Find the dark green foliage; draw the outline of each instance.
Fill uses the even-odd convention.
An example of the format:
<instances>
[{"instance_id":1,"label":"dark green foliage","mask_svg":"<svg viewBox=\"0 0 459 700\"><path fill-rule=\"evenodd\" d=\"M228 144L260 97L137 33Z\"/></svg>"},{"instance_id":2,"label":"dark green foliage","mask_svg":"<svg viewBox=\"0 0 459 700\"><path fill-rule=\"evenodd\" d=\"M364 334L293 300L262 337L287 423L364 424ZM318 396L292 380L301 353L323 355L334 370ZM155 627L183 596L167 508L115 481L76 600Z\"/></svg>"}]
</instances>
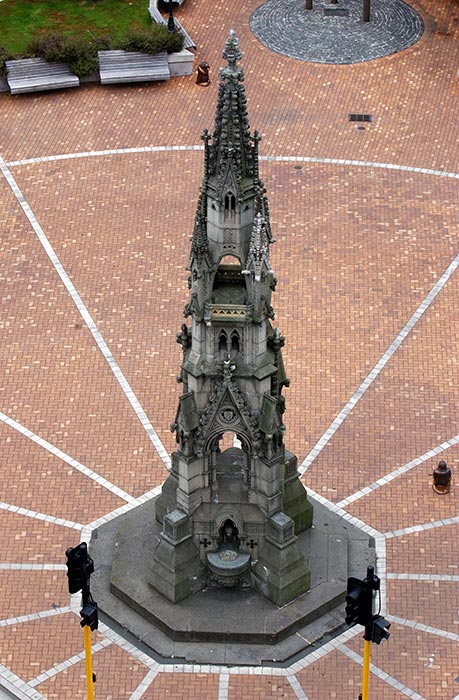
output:
<instances>
[{"instance_id":1,"label":"dark green foliage","mask_svg":"<svg viewBox=\"0 0 459 700\"><path fill-rule=\"evenodd\" d=\"M97 52L102 47L101 40L87 39L81 36L49 33L33 41L28 47L27 51L30 54L44 58L47 62L62 62L67 63L71 71L79 77L87 76L97 71L98 65L98 59Z\"/></svg>"},{"instance_id":2,"label":"dark green foliage","mask_svg":"<svg viewBox=\"0 0 459 700\"><path fill-rule=\"evenodd\" d=\"M129 29L125 37L117 42L114 48L121 49L128 51L137 51L149 54L156 54L164 50L170 53L180 51L183 47L183 35L178 33L169 33L165 25L157 24L153 24L150 28L144 29Z\"/></svg>"},{"instance_id":3,"label":"dark green foliage","mask_svg":"<svg viewBox=\"0 0 459 700\"><path fill-rule=\"evenodd\" d=\"M0 45L0 77L6 77L7 71L6 72L5 62L14 58L14 56L4 47Z\"/></svg>"}]
</instances>

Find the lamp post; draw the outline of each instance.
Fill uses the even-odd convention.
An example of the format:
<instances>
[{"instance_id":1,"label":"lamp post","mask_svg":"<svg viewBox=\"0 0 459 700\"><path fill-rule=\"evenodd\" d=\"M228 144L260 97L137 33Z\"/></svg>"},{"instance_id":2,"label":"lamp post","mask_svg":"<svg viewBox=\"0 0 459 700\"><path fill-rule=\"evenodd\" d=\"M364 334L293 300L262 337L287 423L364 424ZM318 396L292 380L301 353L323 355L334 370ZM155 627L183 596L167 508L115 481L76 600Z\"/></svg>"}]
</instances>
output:
<instances>
[{"instance_id":1,"label":"lamp post","mask_svg":"<svg viewBox=\"0 0 459 700\"><path fill-rule=\"evenodd\" d=\"M174 33L176 32L176 28L173 15L172 4L172 0L169 0L168 5L168 11L169 15L168 17L167 28L169 33Z\"/></svg>"}]
</instances>

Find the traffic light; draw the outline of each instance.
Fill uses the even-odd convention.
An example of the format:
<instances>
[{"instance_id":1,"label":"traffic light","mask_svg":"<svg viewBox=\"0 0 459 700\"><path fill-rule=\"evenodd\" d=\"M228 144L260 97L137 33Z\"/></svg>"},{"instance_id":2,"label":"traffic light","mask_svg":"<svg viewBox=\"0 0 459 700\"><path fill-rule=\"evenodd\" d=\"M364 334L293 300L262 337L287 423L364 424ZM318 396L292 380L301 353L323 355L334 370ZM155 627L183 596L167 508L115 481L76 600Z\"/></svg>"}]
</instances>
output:
<instances>
[{"instance_id":1,"label":"traffic light","mask_svg":"<svg viewBox=\"0 0 459 700\"><path fill-rule=\"evenodd\" d=\"M87 543L83 542L73 548L68 548L66 551L67 560L66 565L68 569L67 573L69 590L70 594L74 594L82 590L85 595L89 590L89 575L94 572L94 561L88 556Z\"/></svg>"},{"instance_id":2,"label":"traffic light","mask_svg":"<svg viewBox=\"0 0 459 700\"><path fill-rule=\"evenodd\" d=\"M366 626L371 623L373 599L373 590L371 582L350 577L347 582L347 589L345 615L345 622L350 625L355 624L359 624Z\"/></svg>"},{"instance_id":3,"label":"traffic light","mask_svg":"<svg viewBox=\"0 0 459 700\"><path fill-rule=\"evenodd\" d=\"M391 624L386 621L382 616L378 615L374 615L373 618L371 636L371 641L379 645L382 640L389 639L390 635L389 630Z\"/></svg>"},{"instance_id":4,"label":"traffic light","mask_svg":"<svg viewBox=\"0 0 459 700\"><path fill-rule=\"evenodd\" d=\"M80 624L82 627L89 626L92 632L98 628L98 607L96 602L93 601L86 603L80 612L81 619Z\"/></svg>"}]
</instances>

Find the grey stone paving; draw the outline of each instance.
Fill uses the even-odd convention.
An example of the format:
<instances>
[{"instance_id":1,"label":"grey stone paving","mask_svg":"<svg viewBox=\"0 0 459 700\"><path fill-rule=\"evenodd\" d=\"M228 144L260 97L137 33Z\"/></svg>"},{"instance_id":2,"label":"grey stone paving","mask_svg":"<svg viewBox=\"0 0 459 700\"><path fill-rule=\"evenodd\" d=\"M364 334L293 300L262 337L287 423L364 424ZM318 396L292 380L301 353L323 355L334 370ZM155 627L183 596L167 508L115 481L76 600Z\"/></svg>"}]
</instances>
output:
<instances>
[{"instance_id":1,"label":"grey stone paving","mask_svg":"<svg viewBox=\"0 0 459 700\"><path fill-rule=\"evenodd\" d=\"M335 64L357 63L383 57L400 51L414 44L423 35L424 23L419 14L402 0L371 0L371 19L369 23L362 22L362 0L339 0L338 4L332 4L326 0L313 0L313 10L305 10L305 0L269 0L254 11L250 19L250 27L254 34L267 48L289 57L311 62ZM348 11L348 15L330 16L326 13L330 10L344 12Z\"/></svg>"}]
</instances>

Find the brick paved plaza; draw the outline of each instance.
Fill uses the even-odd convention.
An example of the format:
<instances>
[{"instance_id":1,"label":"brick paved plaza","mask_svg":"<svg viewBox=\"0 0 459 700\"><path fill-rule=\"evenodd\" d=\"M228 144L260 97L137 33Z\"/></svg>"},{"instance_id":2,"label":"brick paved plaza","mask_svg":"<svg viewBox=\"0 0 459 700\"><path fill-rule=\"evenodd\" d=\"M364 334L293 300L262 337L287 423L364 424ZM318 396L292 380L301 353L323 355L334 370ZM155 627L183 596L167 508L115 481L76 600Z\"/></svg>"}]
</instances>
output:
<instances>
[{"instance_id":1,"label":"brick paved plaza","mask_svg":"<svg viewBox=\"0 0 459 700\"><path fill-rule=\"evenodd\" d=\"M300 457L306 486L319 498L369 527L376 541L384 611L392 624L390 641L373 648L370 697L379 700L454 700L459 698L459 270L459 83L458 5L451 0L413 2L426 27L422 38L408 49L377 60L346 65L308 63L270 51L250 32L249 21L258 3L187 0L177 14L198 44L197 61L207 60L211 67L211 87L198 87L194 75L160 84L105 87L91 84L75 90L15 97L0 94L0 228L1 332L0 662L3 681L26 697L68 700L86 697L78 598L69 600L64 550L87 538L103 519L145 501L164 480L173 443L169 427L175 416L181 353L175 339L188 297L186 264L203 164L200 135L205 127L212 131L221 52L230 27L240 35L251 128L262 132L260 173L267 186L274 237L272 264L277 276L276 321L286 338L284 358L291 385L286 394L286 446ZM103 624L93 638L97 700L357 700L361 683L362 629L352 629L289 666L256 668L162 664ZM438 497L431 488L431 472L442 458L455 472L451 493ZM348 121L349 113L371 113L373 120L364 125Z\"/></svg>"}]
</instances>

